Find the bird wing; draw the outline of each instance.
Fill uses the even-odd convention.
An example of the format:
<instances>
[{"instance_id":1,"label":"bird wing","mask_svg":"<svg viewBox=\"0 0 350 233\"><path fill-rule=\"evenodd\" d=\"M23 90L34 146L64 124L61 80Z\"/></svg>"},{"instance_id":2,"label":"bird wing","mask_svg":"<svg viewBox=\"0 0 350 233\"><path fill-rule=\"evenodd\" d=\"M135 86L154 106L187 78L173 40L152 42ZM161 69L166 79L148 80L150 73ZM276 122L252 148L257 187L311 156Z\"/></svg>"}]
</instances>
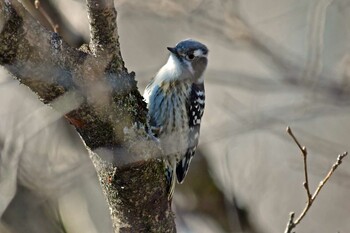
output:
<instances>
[{"instance_id":1,"label":"bird wing","mask_svg":"<svg viewBox=\"0 0 350 233\"><path fill-rule=\"evenodd\" d=\"M179 183L182 183L186 175L189 168L189 165L195 153L198 144L200 131L200 127L201 119L203 115L205 105L205 101L204 84L192 84L191 91L190 95L187 101L187 112L189 119L189 136L188 143L189 143L187 151L184 157L177 163L176 170L177 179Z\"/></svg>"},{"instance_id":2,"label":"bird wing","mask_svg":"<svg viewBox=\"0 0 350 233\"><path fill-rule=\"evenodd\" d=\"M148 117L149 117L148 122L151 132L153 136L158 137L160 133L162 126L163 122L159 122L159 112L157 109L160 103L157 101L165 99L164 98L164 97L160 87L156 84L154 83L154 79L152 79L145 89L143 96L145 100L148 105L149 114ZM156 99L154 95L158 96L157 97Z\"/></svg>"},{"instance_id":3,"label":"bird wing","mask_svg":"<svg viewBox=\"0 0 350 233\"><path fill-rule=\"evenodd\" d=\"M143 96L145 100L145 101L148 105L149 102L149 100L152 90L152 88L154 83L154 79L153 77L146 87L144 91Z\"/></svg>"}]
</instances>

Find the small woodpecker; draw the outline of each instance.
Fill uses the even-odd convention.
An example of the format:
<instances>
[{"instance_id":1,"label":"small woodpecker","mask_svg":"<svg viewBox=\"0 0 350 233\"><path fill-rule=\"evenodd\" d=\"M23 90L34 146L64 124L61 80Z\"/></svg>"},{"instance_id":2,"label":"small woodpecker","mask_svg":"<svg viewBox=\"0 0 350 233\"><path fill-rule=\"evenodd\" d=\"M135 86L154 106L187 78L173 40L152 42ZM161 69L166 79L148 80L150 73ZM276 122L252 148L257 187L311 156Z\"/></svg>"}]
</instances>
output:
<instances>
[{"instance_id":1,"label":"small woodpecker","mask_svg":"<svg viewBox=\"0 0 350 233\"><path fill-rule=\"evenodd\" d=\"M175 188L175 176L180 184L182 183L186 175L198 144L201 119L204 111L205 101L204 79L203 74L207 66L208 60L208 50L205 45L197 41L190 39L179 42L175 47L168 47L170 54L168 61L158 72L147 86L144 93L144 97L148 105L148 119L151 132L158 139L164 155L164 160L166 169L165 173L168 184L169 199L171 199Z\"/></svg>"}]
</instances>

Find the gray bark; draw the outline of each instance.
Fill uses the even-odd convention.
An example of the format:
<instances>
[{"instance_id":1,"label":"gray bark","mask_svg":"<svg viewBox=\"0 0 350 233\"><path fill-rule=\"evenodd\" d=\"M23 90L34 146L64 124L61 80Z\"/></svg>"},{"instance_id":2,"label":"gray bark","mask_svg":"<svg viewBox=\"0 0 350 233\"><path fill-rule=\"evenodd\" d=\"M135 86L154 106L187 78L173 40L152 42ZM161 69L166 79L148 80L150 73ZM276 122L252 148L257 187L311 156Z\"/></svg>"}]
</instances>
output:
<instances>
[{"instance_id":1,"label":"gray bark","mask_svg":"<svg viewBox=\"0 0 350 233\"><path fill-rule=\"evenodd\" d=\"M17 79L36 93L43 102L50 105L65 116L68 121L73 124L85 143L90 152L90 156L98 174L101 186L111 210L111 216L115 232L176 232L174 218L167 196L163 164L157 157L161 155L156 143L149 139L146 132L147 109L142 97L137 89L134 72L129 73L125 67L120 52L117 29L116 14L113 1L101 1L87 0L91 32L91 40L90 45L77 49L71 47L56 33L49 31L35 21L23 6L17 1L6 0L0 2L0 64L6 68ZM70 98L68 102L63 100Z\"/></svg>"}]
</instances>

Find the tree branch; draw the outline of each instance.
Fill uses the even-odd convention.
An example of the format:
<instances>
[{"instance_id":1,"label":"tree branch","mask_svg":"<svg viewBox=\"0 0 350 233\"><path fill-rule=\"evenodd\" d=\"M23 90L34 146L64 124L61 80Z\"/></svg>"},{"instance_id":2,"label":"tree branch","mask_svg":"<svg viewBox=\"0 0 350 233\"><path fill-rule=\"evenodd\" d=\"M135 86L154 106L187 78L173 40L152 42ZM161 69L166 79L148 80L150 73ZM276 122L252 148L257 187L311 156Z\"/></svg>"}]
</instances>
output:
<instances>
[{"instance_id":1,"label":"tree branch","mask_svg":"<svg viewBox=\"0 0 350 233\"><path fill-rule=\"evenodd\" d=\"M174 218L167 197L163 163L155 158L161 155L156 143L149 139L145 129L147 112L146 105L137 89L134 72L128 73L124 66L119 47L116 20L116 12L112 1L87 1L91 27L91 45L92 53L86 46L79 50L70 47L61 39L57 33L48 31L34 20L19 2L12 0L0 1L0 34L0 64L12 73L19 81L27 86L38 95L43 102L65 110L62 114L73 124L81 136L90 152L90 156L94 164L99 177L102 189L106 196L111 212L115 232L175 232ZM79 102L79 107L61 106L72 101ZM58 104L61 99L65 99L69 96L75 98Z\"/></svg>"},{"instance_id":2,"label":"tree branch","mask_svg":"<svg viewBox=\"0 0 350 233\"><path fill-rule=\"evenodd\" d=\"M73 88L74 84L72 75L64 71L71 70L83 58L87 55L77 50L72 49L63 42L56 33L47 31L37 23L23 7L18 1L4 1L0 2L1 12L1 21L4 22L1 32L0 39L0 64L2 65L19 79L23 83L34 89L37 94L42 98L46 104L61 95L69 88Z\"/></svg>"},{"instance_id":3,"label":"tree branch","mask_svg":"<svg viewBox=\"0 0 350 233\"><path fill-rule=\"evenodd\" d=\"M307 201L306 205L301 213L298 218L294 221L295 213L293 212L290 213L290 216L286 227L284 233L292 233L292 231L301 221L303 219L317 197L319 193L336 169L342 162L343 158L347 156L348 152L345 152L337 157L337 161L333 164L330 170L325 177L319 184L312 196L309 187L308 177L307 156L307 151L306 147L302 147L298 140L293 133L290 127L288 125L287 129L287 132L293 139L301 151L303 158L304 170L304 174L305 180L303 184L307 194Z\"/></svg>"},{"instance_id":4,"label":"tree branch","mask_svg":"<svg viewBox=\"0 0 350 233\"><path fill-rule=\"evenodd\" d=\"M113 0L86 0L88 9L88 14L90 29L90 34L91 39L90 44L90 48L95 55L100 56L106 56L107 54L112 57L112 61L117 64L116 70L122 70L124 67L124 63L120 63L122 62L119 43L118 38L117 25L116 21L117 13L115 9Z\"/></svg>"}]
</instances>

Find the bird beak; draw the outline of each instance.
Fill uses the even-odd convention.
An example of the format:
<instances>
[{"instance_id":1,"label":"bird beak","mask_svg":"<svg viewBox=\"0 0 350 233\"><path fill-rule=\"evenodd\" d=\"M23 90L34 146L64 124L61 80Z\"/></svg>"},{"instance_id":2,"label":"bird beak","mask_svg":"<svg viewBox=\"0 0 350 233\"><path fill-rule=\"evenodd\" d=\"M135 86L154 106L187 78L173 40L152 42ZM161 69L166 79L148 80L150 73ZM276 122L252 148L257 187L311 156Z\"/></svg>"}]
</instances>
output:
<instances>
[{"instance_id":1,"label":"bird beak","mask_svg":"<svg viewBox=\"0 0 350 233\"><path fill-rule=\"evenodd\" d=\"M177 52L175 48L171 47L167 47L167 48L171 53L176 54L177 54Z\"/></svg>"}]
</instances>

